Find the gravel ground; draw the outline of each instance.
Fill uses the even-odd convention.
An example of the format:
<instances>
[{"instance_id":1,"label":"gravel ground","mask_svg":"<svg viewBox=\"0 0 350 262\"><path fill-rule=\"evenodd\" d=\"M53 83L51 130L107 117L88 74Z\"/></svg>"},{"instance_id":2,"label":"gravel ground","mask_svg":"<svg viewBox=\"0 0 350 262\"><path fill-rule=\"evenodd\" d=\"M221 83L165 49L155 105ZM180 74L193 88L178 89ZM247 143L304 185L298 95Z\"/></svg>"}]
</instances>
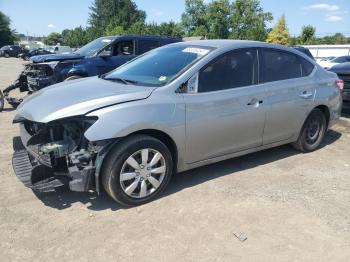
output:
<instances>
[{"instance_id":1,"label":"gravel ground","mask_svg":"<svg viewBox=\"0 0 350 262\"><path fill-rule=\"evenodd\" d=\"M12 138L18 135L17 126L10 124L16 112L8 109L0 114L0 247L1 261L227 261L349 261L350 255L350 121L348 112L328 134L322 148L312 154L300 154L288 146L281 147L241 157L176 175L166 191L159 200L137 208L124 209L104 195L98 196L93 193L74 193L63 189L53 193L36 195L29 189L24 187L14 175L11 165ZM0 89L5 88L19 73L23 62L17 59L0 58Z\"/></svg>"}]
</instances>

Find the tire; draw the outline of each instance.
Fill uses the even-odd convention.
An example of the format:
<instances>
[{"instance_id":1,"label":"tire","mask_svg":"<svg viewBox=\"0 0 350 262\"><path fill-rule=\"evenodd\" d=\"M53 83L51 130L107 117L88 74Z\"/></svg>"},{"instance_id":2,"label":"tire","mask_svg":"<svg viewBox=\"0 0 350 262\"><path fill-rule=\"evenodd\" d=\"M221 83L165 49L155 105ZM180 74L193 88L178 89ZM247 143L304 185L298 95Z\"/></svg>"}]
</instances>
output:
<instances>
[{"instance_id":1,"label":"tire","mask_svg":"<svg viewBox=\"0 0 350 262\"><path fill-rule=\"evenodd\" d=\"M2 112L4 108L5 100L4 96L1 90L0 91L0 112Z\"/></svg>"},{"instance_id":2,"label":"tire","mask_svg":"<svg viewBox=\"0 0 350 262\"><path fill-rule=\"evenodd\" d=\"M10 57L8 53L5 53L4 56L5 58L9 58Z\"/></svg>"},{"instance_id":3,"label":"tire","mask_svg":"<svg viewBox=\"0 0 350 262\"><path fill-rule=\"evenodd\" d=\"M294 148L302 152L312 152L318 149L323 141L326 133L327 127L327 122L326 117L322 110L318 109L314 109L309 115L304 124L298 139L295 143L292 144Z\"/></svg>"},{"instance_id":4,"label":"tire","mask_svg":"<svg viewBox=\"0 0 350 262\"><path fill-rule=\"evenodd\" d=\"M167 146L157 139L146 135L133 135L123 140L114 147L107 156L103 164L101 172L101 177L103 186L108 195L121 204L125 206L135 206L144 204L153 200L165 189L172 177L174 164L172 156ZM142 161L143 155L147 161ZM132 158L137 162L129 161ZM136 165L137 169L132 167Z\"/></svg>"},{"instance_id":5,"label":"tire","mask_svg":"<svg viewBox=\"0 0 350 262\"><path fill-rule=\"evenodd\" d=\"M71 76L65 79L65 81L69 81L79 79L84 77L77 75L73 75L75 76Z\"/></svg>"}]
</instances>

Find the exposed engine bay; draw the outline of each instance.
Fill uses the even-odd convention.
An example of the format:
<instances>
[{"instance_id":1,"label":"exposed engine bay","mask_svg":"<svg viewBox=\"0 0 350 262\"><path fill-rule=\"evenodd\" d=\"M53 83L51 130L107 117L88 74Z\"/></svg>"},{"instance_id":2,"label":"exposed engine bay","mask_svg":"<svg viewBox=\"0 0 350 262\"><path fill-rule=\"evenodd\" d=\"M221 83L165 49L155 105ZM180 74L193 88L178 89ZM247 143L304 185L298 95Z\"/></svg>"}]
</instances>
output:
<instances>
[{"instance_id":1,"label":"exposed engine bay","mask_svg":"<svg viewBox=\"0 0 350 262\"><path fill-rule=\"evenodd\" d=\"M73 117L69 119L59 120L46 124L34 122L22 119L13 121L16 123L20 123L21 137L25 149L28 153L30 164L35 170L38 166L45 167L47 176L43 177L42 173L30 172L30 187L34 189L38 182L42 189L42 184L49 183L50 186L41 191L51 191L56 187L64 184L68 182L71 190L81 192L96 188L95 180L96 160L104 155L99 155L105 147L112 143L109 141L104 141L93 143L89 142L84 136L84 132L96 121L96 118ZM53 179L61 182L59 183L52 183ZM19 164L17 169L21 169ZM21 156L23 157L23 151Z\"/></svg>"}]
</instances>

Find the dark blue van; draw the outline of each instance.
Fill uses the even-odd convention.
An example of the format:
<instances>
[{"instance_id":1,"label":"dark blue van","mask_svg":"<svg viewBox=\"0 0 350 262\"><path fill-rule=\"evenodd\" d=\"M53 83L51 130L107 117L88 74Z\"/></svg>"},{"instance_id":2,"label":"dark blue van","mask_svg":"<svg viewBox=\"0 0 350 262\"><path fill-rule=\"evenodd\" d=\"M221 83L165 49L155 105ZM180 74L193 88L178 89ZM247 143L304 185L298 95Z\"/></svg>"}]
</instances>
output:
<instances>
[{"instance_id":1,"label":"dark blue van","mask_svg":"<svg viewBox=\"0 0 350 262\"><path fill-rule=\"evenodd\" d=\"M46 86L65 80L69 80L79 78L104 74L116 68L139 55L158 47L168 44L182 41L179 39L170 37L156 36L110 36L99 38L82 47L72 54L57 54L31 57L34 74L28 72L27 77L28 85L34 89L40 89Z\"/></svg>"},{"instance_id":2,"label":"dark blue van","mask_svg":"<svg viewBox=\"0 0 350 262\"><path fill-rule=\"evenodd\" d=\"M130 60L142 54L158 47L173 43L182 41L181 39L163 36L151 36L128 35L124 36L108 36L99 38L82 47L72 54L54 54L35 56L31 57L32 63L26 65L24 70L13 84L7 88L3 90L3 96L0 90L0 111L3 109L5 99L15 108L23 100L9 97L9 92L18 88L22 92L30 91L30 93L59 82L85 77L100 75L104 74L116 68Z\"/></svg>"}]
</instances>

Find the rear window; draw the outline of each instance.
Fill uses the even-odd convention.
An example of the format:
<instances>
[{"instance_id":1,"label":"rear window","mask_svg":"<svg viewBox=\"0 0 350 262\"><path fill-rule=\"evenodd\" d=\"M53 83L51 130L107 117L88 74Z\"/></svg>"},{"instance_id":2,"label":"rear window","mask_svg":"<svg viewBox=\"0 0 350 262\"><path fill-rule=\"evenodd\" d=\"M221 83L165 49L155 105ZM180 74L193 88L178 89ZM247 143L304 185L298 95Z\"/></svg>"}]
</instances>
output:
<instances>
[{"instance_id":1,"label":"rear window","mask_svg":"<svg viewBox=\"0 0 350 262\"><path fill-rule=\"evenodd\" d=\"M147 52L158 47L159 47L159 42L154 40L139 40L138 43L138 54L142 54Z\"/></svg>"},{"instance_id":2,"label":"rear window","mask_svg":"<svg viewBox=\"0 0 350 262\"><path fill-rule=\"evenodd\" d=\"M311 74L314 68L314 64L313 64L305 59L300 57L300 59L302 67L302 77L307 76Z\"/></svg>"},{"instance_id":3,"label":"rear window","mask_svg":"<svg viewBox=\"0 0 350 262\"><path fill-rule=\"evenodd\" d=\"M260 81L263 83L284 80L302 77L302 66L298 56L291 53L269 49L263 49L261 53L260 74Z\"/></svg>"}]
</instances>

